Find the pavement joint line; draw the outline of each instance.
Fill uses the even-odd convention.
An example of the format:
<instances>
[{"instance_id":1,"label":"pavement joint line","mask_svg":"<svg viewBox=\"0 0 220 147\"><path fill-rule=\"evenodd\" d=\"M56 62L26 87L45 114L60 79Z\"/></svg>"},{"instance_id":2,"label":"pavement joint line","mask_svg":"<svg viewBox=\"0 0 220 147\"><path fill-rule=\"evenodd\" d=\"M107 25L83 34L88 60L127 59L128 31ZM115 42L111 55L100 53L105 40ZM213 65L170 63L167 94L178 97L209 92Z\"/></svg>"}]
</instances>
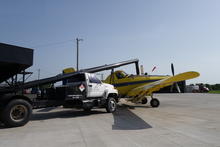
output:
<instances>
[{"instance_id":1,"label":"pavement joint line","mask_svg":"<svg viewBox=\"0 0 220 147\"><path fill-rule=\"evenodd\" d=\"M86 147L88 147L87 143L85 139L85 136L84 136L80 125L78 123L78 127L80 131L80 136L81 134L83 142L85 146ZM78 122L78 121L77 120L77 122Z\"/></svg>"}]
</instances>

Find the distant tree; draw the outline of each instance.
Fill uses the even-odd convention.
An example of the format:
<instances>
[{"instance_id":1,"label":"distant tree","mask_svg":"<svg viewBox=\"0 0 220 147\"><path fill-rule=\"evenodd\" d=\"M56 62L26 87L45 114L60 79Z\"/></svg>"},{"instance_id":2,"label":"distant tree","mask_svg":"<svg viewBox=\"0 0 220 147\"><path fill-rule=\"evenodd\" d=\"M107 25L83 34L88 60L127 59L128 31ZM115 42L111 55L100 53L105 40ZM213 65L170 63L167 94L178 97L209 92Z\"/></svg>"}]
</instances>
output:
<instances>
[{"instance_id":1,"label":"distant tree","mask_svg":"<svg viewBox=\"0 0 220 147\"><path fill-rule=\"evenodd\" d=\"M213 84L215 85L211 85L211 89L214 90L220 90L220 84Z\"/></svg>"},{"instance_id":2,"label":"distant tree","mask_svg":"<svg viewBox=\"0 0 220 147\"><path fill-rule=\"evenodd\" d=\"M216 90L220 90L220 84L215 84Z\"/></svg>"}]
</instances>

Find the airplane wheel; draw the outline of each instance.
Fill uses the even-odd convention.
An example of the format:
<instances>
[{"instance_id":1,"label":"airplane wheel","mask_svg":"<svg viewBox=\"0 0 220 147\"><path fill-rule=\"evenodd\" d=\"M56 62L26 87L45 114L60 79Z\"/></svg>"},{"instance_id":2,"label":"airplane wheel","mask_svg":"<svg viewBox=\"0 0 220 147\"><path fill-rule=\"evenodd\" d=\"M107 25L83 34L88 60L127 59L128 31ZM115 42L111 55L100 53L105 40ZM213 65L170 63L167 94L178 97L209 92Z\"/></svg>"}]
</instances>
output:
<instances>
[{"instance_id":1,"label":"airplane wheel","mask_svg":"<svg viewBox=\"0 0 220 147\"><path fill-rule=\"evenodd\" d=\"M143 104L147 104L148 101L147 98L143 98L145 99L142 99L141 103Z\"/></svg>"},{"instance_id":2,"label":"airplane wheel","mask_svg":"<svg viewBox=\"0 0 220 147\"><path fill-rule=\"evenodd\" d=\"M151 106L154 107L158 107L160 104L159 100L155 98L153 98L150 102Z\"/></svg>"}]
</instances>

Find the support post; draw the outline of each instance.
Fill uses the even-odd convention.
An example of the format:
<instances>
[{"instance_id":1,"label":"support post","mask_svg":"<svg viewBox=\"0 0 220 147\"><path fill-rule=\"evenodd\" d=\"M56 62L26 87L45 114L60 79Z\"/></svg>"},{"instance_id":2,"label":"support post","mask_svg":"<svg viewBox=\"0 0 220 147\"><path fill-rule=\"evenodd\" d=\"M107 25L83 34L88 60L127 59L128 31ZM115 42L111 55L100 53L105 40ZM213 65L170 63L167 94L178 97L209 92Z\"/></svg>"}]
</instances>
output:
<instances>
[{"instance_id":1,"label":"support post","mask_svg":"<svg viewBox=\"0 0 220 147\"><path fill-rule=\"evenodd\" d=\"M139 75L140 75L139 64L138 62L135 62L136 70L136 74Z\"/></svg>"},{"instance_id":2,"label":"support post","mask_svg":"<svg viewBox=\"0 0 220 147\"><path fill-rule=\"evenodd\" d=\"M83 41L83 39L76 38L77 52L77 72L79 69L79 41Z\"/></svg>"}]
</instances>

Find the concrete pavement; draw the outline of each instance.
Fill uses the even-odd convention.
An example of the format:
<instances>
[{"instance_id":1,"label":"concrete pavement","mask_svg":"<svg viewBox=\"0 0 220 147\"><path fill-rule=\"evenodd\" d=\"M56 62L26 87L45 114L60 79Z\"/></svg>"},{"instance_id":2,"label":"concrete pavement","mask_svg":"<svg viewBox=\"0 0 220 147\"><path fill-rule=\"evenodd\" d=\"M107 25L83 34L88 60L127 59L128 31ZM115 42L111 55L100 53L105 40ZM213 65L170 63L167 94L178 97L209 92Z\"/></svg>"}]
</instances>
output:
<instances>
[{"instance_id":1,"label":"concrete pavement","mask_svg":"<svg viewBox=\"0 0 220 147\"><path fill-rule=\"evenodd\" d=\"M121 147L121 146L132 147L136 146L139 147L163 147L165 146L174 147L178 146L183 147L195 146L204 147L215 147L220 146L220 95L216 94L157 94L156 96L161 102L160 108L152 108L148 105L136 105L128 103L122 104L119 109L115 114L106 113L105 109L94 109L91 113L70 109L53 108L39 109L35 110L31 121L26 126L15 128L8 128L0 127L0 147L24 147L29 146L33 147L44 146L59 147L61 146L66 147L70 146L83 147L110 147L114 146Z\"/></svg>"}]
</instances>

